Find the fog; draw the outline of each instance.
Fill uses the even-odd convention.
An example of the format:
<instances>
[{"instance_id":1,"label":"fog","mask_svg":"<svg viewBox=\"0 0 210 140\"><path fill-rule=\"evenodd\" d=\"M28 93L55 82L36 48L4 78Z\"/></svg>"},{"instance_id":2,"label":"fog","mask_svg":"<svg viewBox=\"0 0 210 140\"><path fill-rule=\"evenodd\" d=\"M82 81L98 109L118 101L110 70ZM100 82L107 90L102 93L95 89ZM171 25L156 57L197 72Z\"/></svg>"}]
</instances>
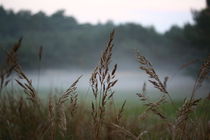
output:
<instances>
[{"instance_id":1,"label":"fog","mask_svg":"<svg viewBox=\"0 0 210 140\"><path fill-rule=\"evenodd\" d=\"M91 75L91 71L73 70L54 70L50 69L41 71L39 76L38 71L33 71L27 72L28 77L33 81L33 86L43 95L41 96L46 96L50 93L56 94L60 93L66 89L82 74L82 77L78 83L77 88L78 86L78 92L82 97L87 96L92 97L90 82L89 84L89 79ZM116 76L118 80L117 85L112 89L116 92L115 94L116 98L125 99L133 99L137 98L136 93L140 93L144 82L146 82L147 86L146 95L150 98L156 98L160 96L160 92L151 85L148 81L148 76L144 72L140 71L132 71L125 70L121 71L117 71ZM175 74L161 71L159 73L161 79L164 79L164 76L169 76L169 80L167 84L167 89L172 97L175 99L183 99L187 97L190 97L195 80L192 76L187 76L180 73L176 74L174 77L170 76ZM208 83L205 83L200 90L196 94L197 97L206 97L209 91ZM17 84L17 88L21 90L21 89Z\"/></svg>"}]
</instances>

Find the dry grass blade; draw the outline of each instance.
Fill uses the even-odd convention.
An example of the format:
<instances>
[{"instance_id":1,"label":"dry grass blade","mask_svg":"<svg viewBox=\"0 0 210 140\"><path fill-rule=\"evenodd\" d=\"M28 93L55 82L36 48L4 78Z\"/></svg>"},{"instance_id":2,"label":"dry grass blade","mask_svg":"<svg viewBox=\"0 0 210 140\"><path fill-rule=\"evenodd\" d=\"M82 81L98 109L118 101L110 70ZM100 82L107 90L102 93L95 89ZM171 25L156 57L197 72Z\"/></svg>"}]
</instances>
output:
<instances>
[{"instance_id":1,"label":"dry grass blade","mask_svg":"<svg viewBox=\"0 0 210 140\"><path fill-rule=\"evenodd\" d=\"M163 114L160 110L160 105L164 103L166 99L165 100L165 96L161 96L159 100L155 102L151 102L147 101L145 104L145 106L147 106L146 112L149 111L153 112L155 114L161 118L162 120L166 120L167 119L166 115Z\"/></svg>"},{"instance_id":2,"label":"dry grass blade","mask_svg":"<svg viewBox=\"0 0 210 140\"><path fill-rule=\"evenodd\" d=\"M203 81L207 78L210 71L210 54L201 66L200 70L196 79L193 89L190 100L185 99L183 104L180 108L177 113L177 116L174 125L172 127L173 138L175 139L178 136L176 135L181 135L182 138L185 134L186 135L185 129L186 129L187 122L189 118L190 113L192 113L195 108L198 104L200 100L201 99L194 99L195 94L198 89L202 86Z\"/></svg>"},{"instance_id":3,"label":"dry grass blade","mask_svg":"<svg viewBox=\"0 0 210 140\"><path fill-rule=\"evenodd\" d=\"M56 106L55 108L56 112L55 115L56 113L55 119L57 120L55 120L58 126L58 127L60 130L61 135L64 137L67 129L67 125L66 116L65 112L64 103L68 100L69 96L75 92L77 88L76 86L78 82L82 76L80 76L63 94L58 100L57 104L56 102Z\"/></svg>"},{"instance_id":4,"label":"dry grass blade","mask_svg":"<svg viewBox=\"0 0 210 140\"><path fill-rule=\"evenodd\" d=\"M63 104L67 99L68 101L68 97L71 96L69 95L76 91L77 88L76 85L79 81L82 76L79 76L81 77L77 77L79 78L68 88L58 100L58 103L56 104Z\"/></svg>"},{"instance_id":5,"label":"dry grass blade","mask_svg":"<svg viewBox=\"0 0 210 140\"><path fill-rule=\"evenodd\" d=\"M194 59L190 61L189 62L184 64L179 67L179 70L181 70L191 65L196 63L197 61L198 63L198 59Z\"/></svg>"},{"instance_id":6,"label":"dry grass blade","mask_svg":"<svg viewBox=\"0 0 210 140\"><path fill-rule=\"evenodd\" d=\"M43 51L43 46L40 46L38 53L39 61L43 60L42 59Z\"/></svg>"},{"instance_id":7,"label":"dry grass blade","mask_svg":"<svg viewBox=\"0 0 210 140\"><path fill-rule=\"evenodd\" d=\"M191 101L194 97L196 92L202 85L205 79L209 77L208 76L210 71L210 53L208 56L201 66L197 77L194 85L191 97Z\"/></svg>"},{"instance_id":8,"label":"dry grass blade","mask_svg":"<svg viewBox=\"0 0 210 140\"><path fill-rule=\"evenodd\" d=\"M45 134L46 136L46 134L50 128L51 126L52 120L47 120L47 121L39 125L35 132L34 133L34 139L38 140L42 140L44 136Z\"/></svg>"},{"instance_id":9,"label":"dry grass blade","mask_svg":"<svg viewBox=\"0 0 210 140\"><path fill-rule=\"evenodd\" d=\"M70 94L70 100L69 109L72 117L73 117L76 111L78 106L77 107L78 95L76 92L72 92L74 93Z\"/></svg>"},{"instance_id":10,"label":"dry grass blade","mask_svg":"<svg viewBox=\"0 0 210 140\"><path fill-rule=\"evenodd\" d=\"M166 83L168 79L169 78L165 78L164 82L161 82L160 78L159 77L156 73L155 69L154 69L152 64L143 56L138 52L137 53L137 58L138 62L143 66L140 66L140 69L146 72L147 76L148 74L150 78L149 82L152 83L153 86L158 89L163 93L167 95L169 98L172 104L173 103L174 105L173 101L166 88Z\"/></svg>"},{"instance_id":11,"label":"dry grass blade","mask_svg":"<svg viewBox=\"0 0 210 140\"><path fill-rule=\"evenodd\" d=\"M173 74L170 79L173 79L177 74L178 73L182 70L200 61L198 59L194 59L192 60L191 60L188 62L181 65L176 72L176 73Z\"/></svg>"},{"instance_id":12,"label":"dry grass blade","mask_svg":"<svg viewBox=\"0 0 210 140\"><path fill-rule=\"evenodd\" d=\"M117 69L117 65L114 65L114 67L110 72L109 65L111 61L113 44L114 34L115 32L113 31L110 35L109 40L107 44L106 48L103 52L101 56L99 64L96 67L93 72L90 79L90 82L92 89L93 94L95 98L95 102L92 102L92 112L93 124L95 131L95 139L99 139L100 131L103 121L106 109L106 105L109 100L113 97L114 93L112 90L112 87L116 84L118 80L115 79L115 74Z\"/></svg>"},{"instance_id":13,"label":"dry grass blade","mask_svg":"<svg viewBox=\"0 0 210 140\"><path fill-rule=\"evenodd\" d=\"M23 80L26 82L22 82L16 79L16 81L18 84L19 85L24 89L24 92L29 100L31 100L34 104L39 105L39 99L36 91L32 84L32 81L30 80L29 79L24 73L22 69L18 64L15 68L15 70L21 80Z\"/></svg>"},{"instance_id":14,"label":"dry grass blade","mask_svg":"<svg viewBox=\"0 0 210 140\"><path fill-rule=\"evenodd\" d=\"M145 81L142 88L142 92L140 93L136 93L136 94L140 99L142 101L146 101L147 99L145 95L146 89L146 84Z\"/></svg>"},{"instance_id":15,"label":"dry grass blade","mask_svg":"<svg viewBox=\"0 0 210 140\"><path fill-rule=\"evenodd\" d=\"M164 85L159 78L159 77L156 73L152 65L144 56L140 55L139 51L138 53L137 51L137 58L138 62L143 66L140 66L140 69L145 71L149 76L152 80L149 80L155 87L156 88L160 90L162 92L168 94L168 93L165 87L164 86Z\"/></svg>"},{"instance_id":16,"label":"dry grass blade","mask_svg":"<svg viewBox=\"0 0 210 140\"><path fill-rule=\"evenodd\" d=\"M18 42L14 45L13 46L7 53L6 51L7 56L6 54L6 66L5 66L2 68L0 68L0 92L1 94L1 90L5 87L7 86L10 81L10 79L9 79L12 72L15 68L17 64L17 53L19 49L21 46L22 38L20 38Z\"/></svg>"},{"instance_id":17,"label":"dry grass blade","mask_svg":"<svg viewBox=\"0 0 210 140\"><path fill-rule=\"evenodd\" d=\"M122 133L128 136L132 139L135 140L139 140L137 138L139 137L137 137L132 133L128 130L116 124L113 124L112 122L112 126Z\"/></svg>"},{"instance_id":18,"label":"dry grass blade","mask_svg":"<svg viewBox=\"0 0 210 140\"><path fill-rule=\"evenodd\" d=\"M210 100L210 92L209 92L207 97L205 98L208 100Z\"/></svg>"},{"instance_id":19,"label":"dry grass blade","mask_svg":"<svg viewBox=\"0 0 210 140\"><path fill-rule=\"evenodd\" d=\"M116 120L116 124L119 124L120 120L122 117L122 113L123 113L126 102L126 100L125 100L122 105L117 115Z\"/></svg>"},{"instance_id":20,"label":"dry grass blade","mask_svg":"<svg viewBox=\"0 0 210 140\"><path fill-rule=\"evenodd\" d=\"M167 88L167 82L169 78L167 75L164 79L164 82L163 83L165 88Z\"/></svg>"},{"instance_id":21,"label":"dry grass blade","mask_svg":"<svg viewBox=\"0 0 210 140\"><path fill-rule=\"evenodd\" d=\"M55 105L54 105L52 100L52 96L50 94L48 105L48 121L52 123L49 124L50 129L49 127L50 133L49 131L50 135L50 139L54 140L55 132L55 119L54 121L55 117L54 119L55 115L55 112L56 114L55 109Z\"/></svg>"},{"instance_id":22,"label":"dry grass blade","mask_svg":"<svg viewBox=\"0 0 210 140\"><path fill-rule=\"evenodd\" d=\"M144 104L147 108L146 109L142 114L144 114L141 116L143 116L149 111L153 112L155 114L161 118L161 119L165 120L167 119L165 115L160 111L160 105L164 103L165 103L166 100L165 95L165 94L162 95L158 101L154 102L150 102L149 100L145 95L146 87L146 83L144 83L142 88L142 92L140 93L135 94L140 98L140 100L144 102Z\"/></svg>"},{"instance_id":23,"label":"dry grass blade","mask_svg":"<svg viewBox=\"0 0 210 140\"><path fill-rule=\"evenodd\" d=\"M19 39L19 40L12 48L7 54L7 64L14 65L18 64L17 63L17 52L21 46L22 40L22 38Z\"/></svg>"},{"instance_id":24,"label":"dry grass blade","mask_svg":"<svg viewBox=\"0 0 210 140\"><path fill-rule=\"evenodd\" d=\"M145 131L141 132L138 136L136 136L131 132L125 128L120 126L116 124L112 124L114 123L110 124L115 128L117 129L116 132L121 133L122 133L127 136L134 140L141 140L143 135L149 132ZM114 130L113 132L115 132Z\"/></svg>"},{"instance_id":25,"label":"dry grass blade","mask_svg":"<svg viewBox=\"0 0 210 140\"><path fill-rule=\"evenodd\" d=\"M173 136L173 137L177 137L177 135L181 136L181 137L185 135L185 130L190 113L193 111L198 104L200 100L201 99L197 99L189 100L185 99L184 102L184 103L180 108L177 113L177 117L176 118L175 123L172 128Z\"/></svg>"}]
</instances>

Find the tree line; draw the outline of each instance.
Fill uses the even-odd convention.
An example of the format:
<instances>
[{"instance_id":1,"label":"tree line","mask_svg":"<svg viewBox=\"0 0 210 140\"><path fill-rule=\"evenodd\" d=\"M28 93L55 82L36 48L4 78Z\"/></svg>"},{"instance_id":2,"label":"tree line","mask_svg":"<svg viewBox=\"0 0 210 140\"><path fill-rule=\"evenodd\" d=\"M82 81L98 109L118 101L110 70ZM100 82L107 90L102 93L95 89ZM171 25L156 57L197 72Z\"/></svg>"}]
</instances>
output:
<instances>
[{"instance_id":1,"label":"tree line","mask_svg":"<svg viewBox=\"0 0 210 140\"><path fill-rule=\"evenodd\" d=\"M199 11L192 11L194 22L193 24L187 23L182 27L176 25L172 26L169 30L164 33L158 33L153 26L145 27L139 24L132 23L128 23L116 25L111 21L103 24L99 23L94 25L89 23L81 24L73 17L65 15L65 10L60 10L51 15L47 15L43 12L39 12L34 14L27 10L22 10L16 13L12 10L8 10L1 6L0 7L0 60L3 64L4 52L9 48L21 37L23 37L22 46L19 53L19 61L25 68L30 69L36 68L38 63L37 58L38 48L43 45L44 51L43 66L52 68L56 66L61 68L66 66L80 68L91 68L100 56L98 56L104 47L109 33L112 29L116 30L115 44L116 48L114 52L117 60L129 60L134 54L134 50L137 49L141 50L144 54L159 63L167 63L165 64L173 63L180 64L185 61L189 61L193 59L199 59L205 57L210 51L210 9L208 4L207 7Z\"/></svg>"}]
</instances>

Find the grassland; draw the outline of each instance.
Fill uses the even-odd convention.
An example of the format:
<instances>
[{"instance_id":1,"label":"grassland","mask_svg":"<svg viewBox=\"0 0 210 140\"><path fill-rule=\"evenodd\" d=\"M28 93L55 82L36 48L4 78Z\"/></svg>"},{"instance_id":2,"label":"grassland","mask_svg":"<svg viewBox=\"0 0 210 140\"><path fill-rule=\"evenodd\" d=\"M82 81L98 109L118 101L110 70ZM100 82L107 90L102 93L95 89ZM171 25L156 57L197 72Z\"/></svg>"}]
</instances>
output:
<instances>
[{"instance_id":1,"label":"grassland","mask_svg":"<svg viewBox=\"0 0 210 140\"><path fill-rule=\"evenodd\" d=\"M21 39L7 54L5 65L1 67L0 115L0 139L5 140L55 140L66 139L91 140L139 140L143 139L154 140L166 140L170 139L175 140L203 140L210 139L210 108L209 97L199 99L195 97L207 76L208 78L210 67L210 56L204 60L196 79L190 97L179 101L175 101L168 92L167 85L168 78L166 76L162 82L159 77L150 61L140 53L137 53L137 57L140 67L149 77L149 81L161 94L155 99L151 99L145 94L146 90L146 84L143 85L142 90L137 93L135 100L128 99L124 101L116 99L113 88L118 81L116 78L117 68L117 64L112 68L109 67L111 61L113 45L114 32L112 32L106 47L102 54L98 64L91 74L90 81L90 95L79 98L77 90L77 84L82 77L78 77L68 89L58 94L49 94L48 98L42 99L28 76L24 72L18 63L17 52L21 45ZM22 88L22 91L7 89L8 84L12 83L10 77L12 73L17 74L15 82ZM42 51L40 51L39 56L41 62L41 59Z\"/></svg>"}]
</instances>

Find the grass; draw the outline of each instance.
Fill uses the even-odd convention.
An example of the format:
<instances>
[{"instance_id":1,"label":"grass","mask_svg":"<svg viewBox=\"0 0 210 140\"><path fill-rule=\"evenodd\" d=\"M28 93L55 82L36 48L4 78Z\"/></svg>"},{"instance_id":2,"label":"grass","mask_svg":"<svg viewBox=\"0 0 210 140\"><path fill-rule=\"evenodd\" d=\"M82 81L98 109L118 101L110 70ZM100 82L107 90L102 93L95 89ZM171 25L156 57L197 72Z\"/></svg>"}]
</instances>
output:
<instances>
[{"instance_id":1,"label":"grass","mask_svg":"<svg viewBox=\"0 0 210 140\"><path fill-rule=\"evenodd\" d=\"M17 53L21 45L21 39L15 44L11 50L7 52L7 57L5 63L0 72L0 91L0 139L7 140L31 139L38 140L58 140L62 139L95 140L139 140L143 139L154 140L166 140L170 139L175 140L187 140L185 139L203 140L210 139L210 126L209 122L210 118L210 108L209 97L198 100L195 96L204 81L208 76L210 68L210 55L204 62L199 71L190 97L178 102L173 99L167 89L167 77L162 81L150 61L140 53L137 53L137 57L140 67L149 77L149 81L160 93L159 98L150 99L146 93L146 84L143 85L142 90L137 93L134 99L114 92L113 88L118 81L115 76L117 72L117 64L110 68L113 47L114 31L110 35L108 43L99 60L99 62L94 69L90 78L90 85L91 89L88 96L84 95L79 98L79 93L77 89L77 84L82 76L77 78L68 89L58 94L50 94L43 100L39 95L40 89L34 87L33 82L25 74L18 62ZM16 73L16 82L22 89L22 91L12 90L7 90L7 85L11 82L10 75ZM38 54L41 62L41 53Z\"/></svg>"}]
</instances>

